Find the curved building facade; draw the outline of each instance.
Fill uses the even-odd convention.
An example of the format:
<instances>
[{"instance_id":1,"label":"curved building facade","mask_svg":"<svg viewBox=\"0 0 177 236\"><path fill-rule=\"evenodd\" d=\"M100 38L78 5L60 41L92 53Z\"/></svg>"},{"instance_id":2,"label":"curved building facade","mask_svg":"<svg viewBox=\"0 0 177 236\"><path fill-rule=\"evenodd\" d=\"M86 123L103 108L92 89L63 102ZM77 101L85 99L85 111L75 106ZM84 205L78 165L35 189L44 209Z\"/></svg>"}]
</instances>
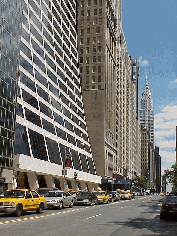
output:
<instances>
[{"instance_id":1,"label":"curved building facade","mask_svg":"<svg viewBox=\"0 0 177 236\"><path fill-rule=\"evenodd\" d=\"M24 186L32 188L43 187L58 187L62 189L63 183L63 179L62 170L65 165L66 157L70 157L70 162L67 167L66 180L69 188L90 188L94 186L90 183L99 183L101 178L97 175L90 145L84 111L78 67L77 42L76 25L76 2L73 0L67 1L29 0L27 1L21 1L21 20L20 22L22 30L19 48L19 60L18 81L15 134L14 145L14 167L18 186ZM78 176L77 180L74 184L74 173L77 172Z\"/></svg>"}]
</instances>

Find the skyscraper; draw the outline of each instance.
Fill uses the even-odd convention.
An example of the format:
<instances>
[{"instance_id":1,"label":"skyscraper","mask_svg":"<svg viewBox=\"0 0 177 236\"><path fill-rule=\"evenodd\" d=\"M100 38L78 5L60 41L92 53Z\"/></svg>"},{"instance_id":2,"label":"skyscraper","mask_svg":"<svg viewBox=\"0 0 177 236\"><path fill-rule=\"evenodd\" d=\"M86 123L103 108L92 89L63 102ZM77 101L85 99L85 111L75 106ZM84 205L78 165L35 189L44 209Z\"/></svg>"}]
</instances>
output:
<instances>
[{"instance_id":1,"label":"skyscraper","mask_svg":"<svg viewBox=\"0 0 177 236\"><path fill-rule=\"evenodd\" d=\"M74 187L73 184L74 172L78 172L78 187L83 188L86 186L84 181L89 185L91 182L95 183L99 183L101 179L97 175L90 145L84 111L80 80L78 72L76 20L76 2L73 0L68 1L62 0L28 0L17 3L19 7L20 16L18 20L19 29L17 33L21 36L16 52L19 58L19 67L15 79L18 81L16 101L16 119L14 149L14 167L17 172L16 176L18 185L33 188L48 186L56 186L62 188L62 166L65 161L65 157L69 155L71 159L70 168L67 173L67 183L70 188ZM10 14L17 16L16 10L12 9L8 12L10 20ZM9 22L8 29L11 29L13 22ZM10 70L6 66L5 70L6 74ZM11 39L10 46L14 45Z\"/></svg>"},{"instance_id":2,"label":"skyscraper","mask_svg":"<svg viewBox=\"0 0 177 236\"><path fill-rule=\"evenodd\" d=\"M139 111L140 122L143 127L146 127L147 131L149 131L150 135L150 141L154 146L154 115L153 102L151 94L151 90L149 88L147 80L147 75L145 81L145 86L143 90L141 101L141 109Z\"/></svg>"}]
</instances>

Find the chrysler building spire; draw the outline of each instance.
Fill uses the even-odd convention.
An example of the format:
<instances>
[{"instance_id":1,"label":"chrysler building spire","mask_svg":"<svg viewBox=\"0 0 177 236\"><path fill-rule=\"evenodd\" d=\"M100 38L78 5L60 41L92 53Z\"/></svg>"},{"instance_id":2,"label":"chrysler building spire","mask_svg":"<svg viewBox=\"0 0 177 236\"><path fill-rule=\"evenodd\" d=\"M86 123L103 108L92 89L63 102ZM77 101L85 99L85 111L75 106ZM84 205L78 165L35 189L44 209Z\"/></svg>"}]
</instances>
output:
<instances>
[{"instance_id":1,"label":"chrysler building spire","mask_svg":"<svg viewBox=\"0 0 177 236\"><path fill-rule=\"evenodd\" d=\"M153 144L154 142L154 115L153 102L151 94L151 91L148 84L147 78L147 74L146 73L145 82L145 86L143 90L141 101L141 108L139 113L140 115L140 122L142 126L146 127L150 134L150 140Z\"/></svg>"}]
</instances>

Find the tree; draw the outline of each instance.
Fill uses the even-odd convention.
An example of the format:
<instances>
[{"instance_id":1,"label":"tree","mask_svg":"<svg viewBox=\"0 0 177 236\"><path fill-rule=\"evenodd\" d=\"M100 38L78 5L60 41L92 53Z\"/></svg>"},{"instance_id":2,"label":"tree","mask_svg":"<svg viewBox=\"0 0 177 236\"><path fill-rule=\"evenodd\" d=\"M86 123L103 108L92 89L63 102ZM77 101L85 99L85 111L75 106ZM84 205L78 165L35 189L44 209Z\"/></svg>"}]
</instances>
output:
<instances>
[{"instance_id":1,"label":"tree","mask_svg":"<svg viewBox=\"0 0 177 236\"><path fill-rule=\"evenodd\" d=\"M147 178L144 176L141 177L136 175L135 177L134 184L135 189L136 188L145 189L147 186Z\"/></svg>"},{"instance_id":2,"label":"tree","mask_svg":"<svg viewBox=\"0 0 177 236\"><path fill-rule=\"evenodd\" d=\"M166 169L168 170L164 170L164 173L166 174L162 175L165 177L163 177L165 181L167 184L170 183L172 184L175 191L177 191L177 163L176 163L172 165L170 170Z\"/></svg>"}]
</instances>

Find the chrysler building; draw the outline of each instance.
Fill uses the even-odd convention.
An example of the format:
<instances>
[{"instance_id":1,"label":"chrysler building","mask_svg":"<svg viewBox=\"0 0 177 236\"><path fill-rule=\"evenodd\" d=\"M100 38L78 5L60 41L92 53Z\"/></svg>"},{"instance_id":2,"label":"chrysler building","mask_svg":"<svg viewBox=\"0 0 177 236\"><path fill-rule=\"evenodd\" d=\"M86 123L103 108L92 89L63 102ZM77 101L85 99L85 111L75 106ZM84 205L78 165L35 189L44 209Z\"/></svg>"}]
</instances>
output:
<instances>
[{"instance_id":1,"label":"chrysler building","mask_svg":"<svg viewBox=\"0 0 177 236\"><path fill-rule=\"evenodd\" d=\"M145 85L145 86L143 90L141 101L141 108L139 112L140 118L140 122L143 127L146 127L150 134L150 142L154 144L154 115L153 102L151 94L151 90L149 88L147 80L147 76L146 74Z\"/></svg>"}]
</instances>

